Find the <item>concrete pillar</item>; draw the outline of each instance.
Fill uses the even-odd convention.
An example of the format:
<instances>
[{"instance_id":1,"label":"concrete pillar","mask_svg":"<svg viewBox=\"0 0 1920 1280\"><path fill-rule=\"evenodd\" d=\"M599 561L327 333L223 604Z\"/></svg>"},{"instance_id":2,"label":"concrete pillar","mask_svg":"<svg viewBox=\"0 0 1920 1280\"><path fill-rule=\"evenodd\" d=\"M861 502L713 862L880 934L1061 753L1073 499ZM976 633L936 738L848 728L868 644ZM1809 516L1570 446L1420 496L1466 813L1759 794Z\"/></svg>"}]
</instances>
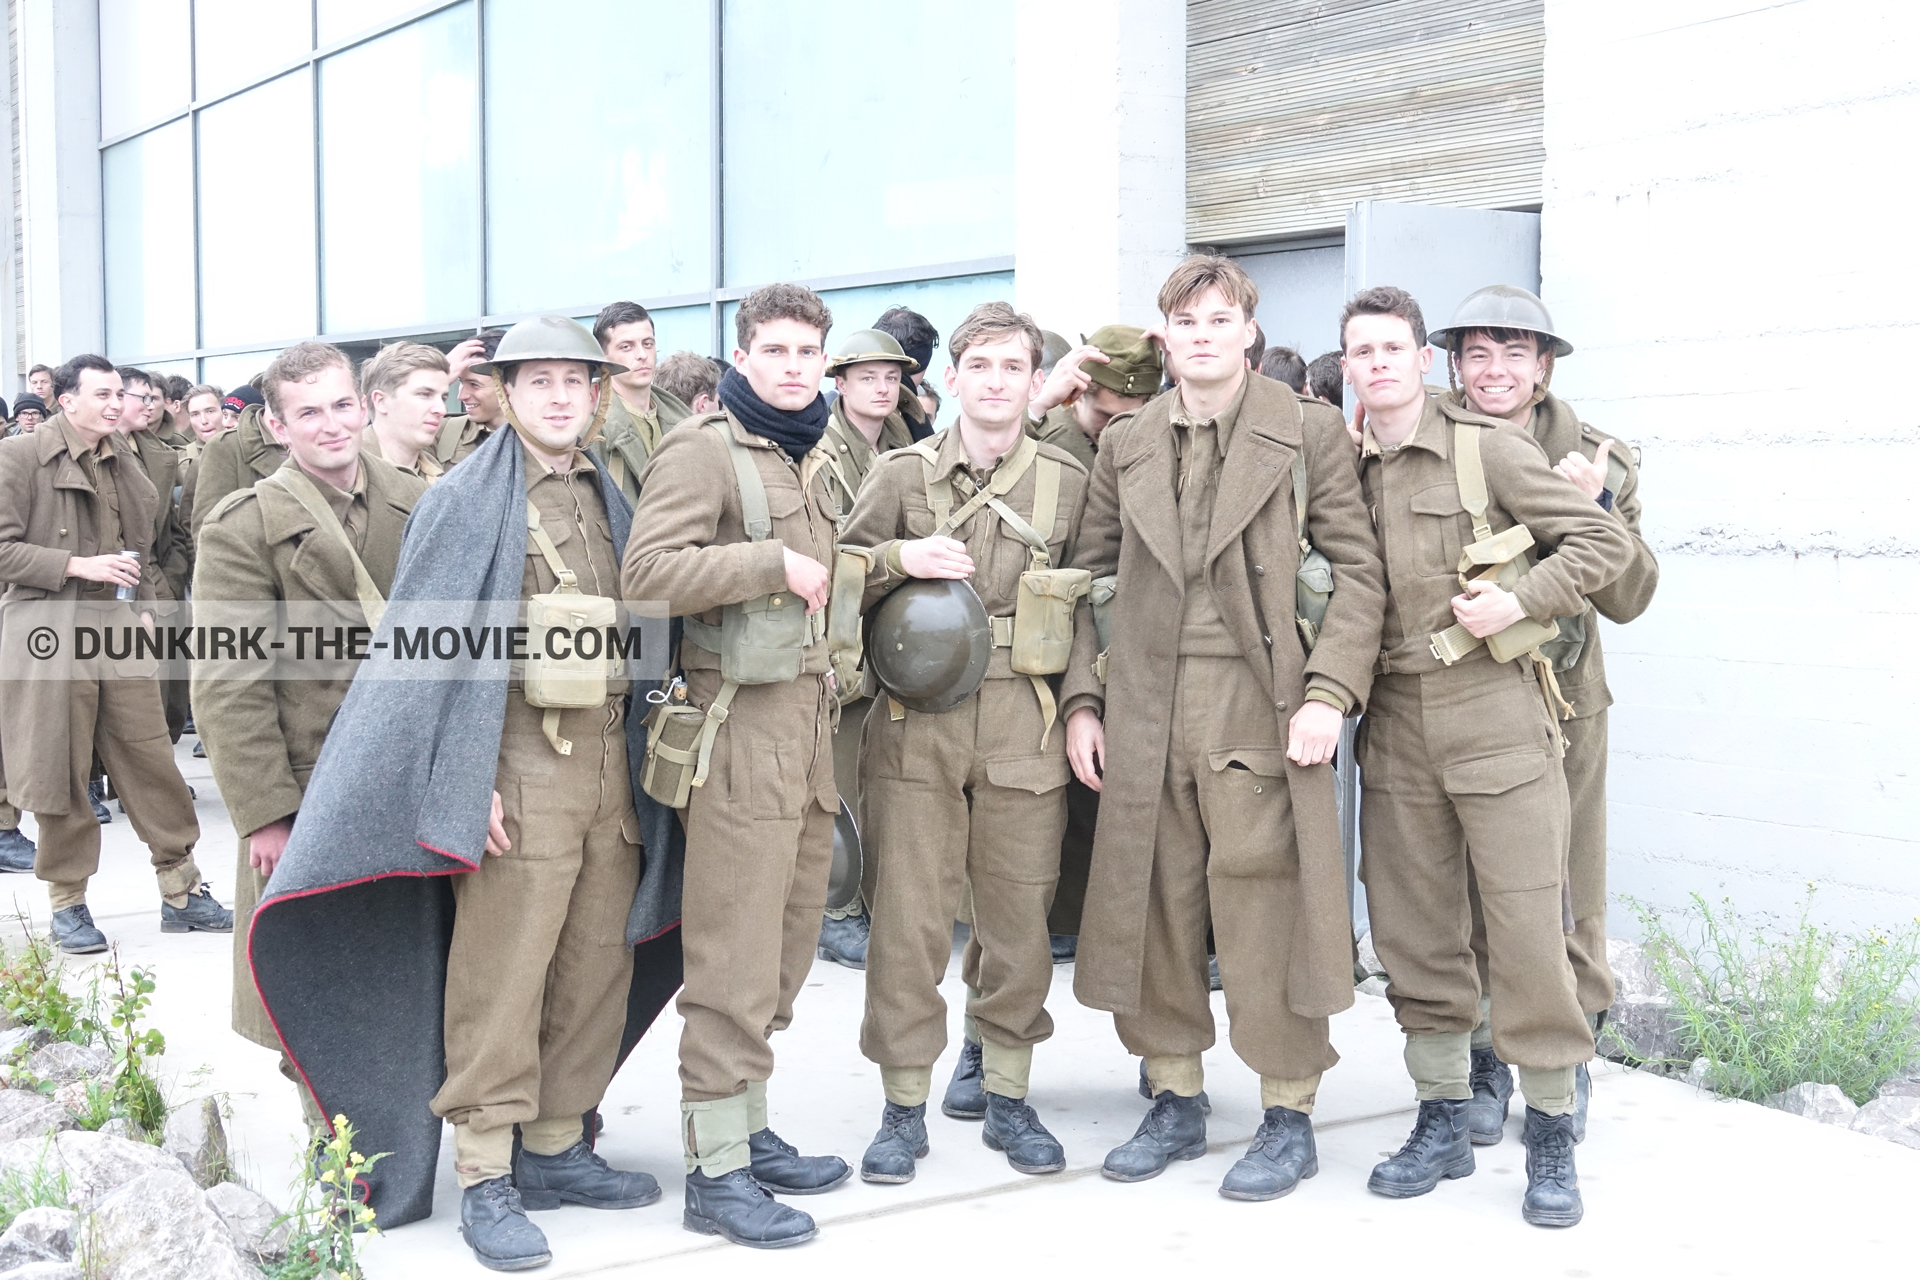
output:
<instances>
[{"instance_id":1,"label":"concrete pillar","mask_svg":"<svg viewBox=\"0 0 1920 1280\"><path fill-rule=\"evenodd\" d=\"M1051 0L1017 5L1016 96L1016 296L1019 307L1071 340L1110 321L1148 325L1160 318L1154 300L1162 280L1185 252L1185 5L1164 0Z\"/></svg>"},{"instance_id":2,"label":"concrete pillar","mask_svg":"<svg viewBox=\"0 0 1920 1280\"><path fill-rule=\"evenodd\" d=\"M21 0L16 9L18 97L13 102L19 153L19 251L13 265L24 315L18 340L1 361L10 380L9 396L24 384L25 371L36 363L54 364L74 354L101 350L104 344L104 306L97 6L52 0Z\"/></svg>"}]
</instances>

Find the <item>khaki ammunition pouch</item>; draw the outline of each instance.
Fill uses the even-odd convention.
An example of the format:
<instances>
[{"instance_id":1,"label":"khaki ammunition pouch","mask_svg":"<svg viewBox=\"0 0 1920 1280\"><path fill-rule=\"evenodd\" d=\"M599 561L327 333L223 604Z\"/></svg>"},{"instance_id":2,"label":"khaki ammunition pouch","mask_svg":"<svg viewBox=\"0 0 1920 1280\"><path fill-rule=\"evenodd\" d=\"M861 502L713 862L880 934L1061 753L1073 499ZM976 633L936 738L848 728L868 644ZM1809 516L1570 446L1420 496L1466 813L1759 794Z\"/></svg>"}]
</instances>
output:
<instances>
[{"instance_id":1,"label":"khaki ammunition pouch","mask_svg":"<svg viewBox=\"0 0 1920 1280\"><path fill-rule=\"evenodd\" d=\"M1317 642L1328 608L1333 590L1333 578L1330 560L1312 545L1307 533L1307 501L1308 481L1303 448L1295 453L1292 465L1292 478L1297 537L1300 550L1299 566L1296 572L1296 624L1305 651L1311 653Z\"/></svg>"},{"instance_id":2,"label":"khaki ammunition pouch","mask_svg":"<svg viewBox=\"0 0 1920 1280\"><path fill-rule=\"evenodd\" d=\"M565 565L550 537L544 532L532 501L526 503L528 536L558 580L557 591L532 595L527 602L528 653L523 672L523 696L528 705L547 710L541 725L551 745L562 755L570 755L572 743L558 735L561 709L597 708L607 701L609 675L617 675L623 668L606 656L605 635L617 622L617 602L611 598L579 592L575 573ZM603 639L590 657L579 654L576 640L584 632L597 632ZM566 636L565 656L552 656L549 637L556 632Z\"/></svg>"},{"instance_id":3,"label":"khaki ammunition pouch","mask_svg":"<svg viewBox=\"0 0 1920 1280\"><path fill-rule=\"evenodd\" d=\"M1509 592L1533 565L1528 554L1536 543L1525 525L1517 524L1495 535L1486 516L1489 498L1480 450L1480 427L1468 422L1456 422L1454 458L1456 481L1462 506L1472 520L1476 540L1463 549L1458 570L1463 588L1469 581L1490 581ZM1446 665L1451 665L1485 645L1496 662L1507 663L1523 655L1532 659L1551 718L1572 718L1572 708L1561 696L1552 663L1541 655L1541 646L1561 634L1557 625L1525 617L1489 637L1476 638L1459 623L1430 636L1430 651Z\"/></svg>"},{"instance_id":4,"label":"khaki ammunition pouch","mask_svg":"<svg viewBox=\"0 0 1920 1280\"><path fill-rule=\"evenodd\" d=\"M736 684L778 683L798 678L804 667L806 650L827 635L827 611L808 615L805 599L785 589L724 606L719 628L692 617L683 620L686 640L720 656L722 680ZM751 542L760 543L771 536L772 526L765 488L749 450L735 439L725 418L715 418L709 424L726 442L737 480L745 528Z\"/></svg>"},{"instance_id":5,"label":"khaki ammunition pouch","mask_svg":"<svg viewBox=\"0 0 1920 1280\"><path fill-rule=\"evenodd\" d=\"M1093 673L1100 684L1105 685L1107 677L1108 657L1112 640L1113 605L1117 592L1117 574L1092 579L1089 591L1089 603L1096 634L1098 652L1093 667Z\"/></svg>"},{"instance_id":6,"label":"khaki ammunition pouch","mask_svg":"<svg viewBox=\"0 0 1920 1280\"><path fill-rule=\"evenodd\" d=\"M1017 447L1001 463L987 486L971 493L957 510L953 506L956 475L934 479L939 450L930 440L909 446L923 458L927 501L937 521L933 535L949 535L985 505L1029 546L1030 568L1020 576L1007 644L1011 649L1011 670L1032 679L1045 724L1041 744L1044 749L1057 715L1057 702L1045 677L1066 671L1071 657L1074 613L1079 600L1090 593L1091 573L1084 569L1053 569L1047 537L1057 518L1062 463L1039 455L1038 442L1023 434ZM1003 500L1030 468L1036 473L1031 521L1022 517ZM996 646L1001 645L1005 620L993 619Z\"/></svg>"},{"instance_id":7,"label":"khaki ammunition pouch","mask_svg":"<svg viewBox=\"0 0 1920 1280\"><path fill-rule=\"evenodd\" d=\"M843 707L865 695L864 648L860 607L872 561L872 553L865 549L842 546L836 549L828 616L827 636L830 667L834 676L837 703Z\"/></svg>"}]
</instances>

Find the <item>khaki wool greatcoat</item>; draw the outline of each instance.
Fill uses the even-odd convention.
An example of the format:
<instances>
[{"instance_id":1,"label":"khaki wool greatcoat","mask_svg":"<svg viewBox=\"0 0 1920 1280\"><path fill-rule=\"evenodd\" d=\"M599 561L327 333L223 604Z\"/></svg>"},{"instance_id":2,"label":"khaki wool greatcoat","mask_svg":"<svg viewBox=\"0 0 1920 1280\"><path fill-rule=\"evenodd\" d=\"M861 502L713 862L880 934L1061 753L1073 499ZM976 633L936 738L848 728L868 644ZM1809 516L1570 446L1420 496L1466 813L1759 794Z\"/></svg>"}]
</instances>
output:
<instances>
[{"instance_id":1,"label":"khaki wool greatcoat","mask_svg":"<svg viewBox=\"0 0 1920 1280\"><path fill-rule=\"evenodd\" d=\"M1097 643L1091 623L1077 628L1075 655L1063 682L1063 714L1103 702L1108 755L1075 976L1075 994L1087 1005L1127 1015L1140 1009L1157 816L1168 758L1185 589L1172 417L1177 405L1177 388L1112 421L1102 433L1074 564L1099 575L1119 574L1105 690L1091 673ZM1363 705L1377 652L1385 592L1377 544L1359 493L1352 448L1337 412L1305 402L1274 381L1251 376L1223 465L1205 553L1205 572L1224 624L1272 705L1281 742L1313 676L1323 677ZM1353 1004L1351 927L1332 770L1325 764L1305 768L1285 764L1299 855L1301 925L1285 963L1289 1006L1302 1017L1327 1017ZM1334 565L1334 594L1317 647L1306 655L1296 629L1295 574L1299 561L1291 473L1293 458L1305 448L1310 537Z\"/></svg>"},{"instance_id":2,"label":"khaki wool greatcoat","mask_svg":"<svg viewBox=\"0 0 1920 1280\"><path fill-rule=\"evenodd\" d=\"M97 599L96 584L66 577L67 560L131 549L140 552L143 564L150 562L158 501L157 492L123 442L114 436L121 533L112 546L103 546L98 494L67 446L65 414L56 414L31 434L0 440L0 585L0 632L4 632L6 606L22 601ZM63 816L69 812L71 788L69 690L62 680L25 680L0 683L0 739L5 743L7 799L21 811ZM136 598L153 601L158 573L143 574Z\"/></svg>"},{"instance_id":3,"label":"khaki wool greatcoat","mask_svg":"<svg viewBox=\"0 0 1920 1280\"><path fill-rule=\"evenodd\" d=\"M665 433L692 415L690 409L676 397L655 386L651 391L652 413L639 419L615 392L598 441L591 442L590 453L607 467L608 473L631 504L638 502L640 475Z\"/></svg>"},{"instance_id":4,"label":"khaki wool greatcoat","mask_svg":"<svg viewBox=\"0 0 1920 1280\"><path fill-rule=\"evenodd\" d=\"M265 426L262 405L249 405L242 411L237 425L210 438L205 444L196 467L194 504L189 528L196 543L207 517L229 493L250 487L260 479L272 474L286 461L287 451L272 439Z\"/></svg>"},{"instance_id":5,"label":"khaki wool greatcoat","mask_svg":"<svg viewBox=\"0 0 1920 1280\"><path fill-rule=\"evenodd\" d=\"M222 671L220 662L196 662L193 695L197 727L237 836L232 1026L237 1032L270 1049L281 1044L257 996L247 955L248 922L267 881L248 862L249 833L296 813L335 714L350 685L351 676L334 679L250 677ZM194 584L197 625L239 625L257 615L257 602L333 603L338 627L364 626L351 562L342 544L288 490L271 483L232 493L203 524ZM389 592L408 515L425 486L419 478L363 454L355 494L342 493L321 480L313 483L344 523L368 575L383 596Z\"/></svg>"}]
</instances>

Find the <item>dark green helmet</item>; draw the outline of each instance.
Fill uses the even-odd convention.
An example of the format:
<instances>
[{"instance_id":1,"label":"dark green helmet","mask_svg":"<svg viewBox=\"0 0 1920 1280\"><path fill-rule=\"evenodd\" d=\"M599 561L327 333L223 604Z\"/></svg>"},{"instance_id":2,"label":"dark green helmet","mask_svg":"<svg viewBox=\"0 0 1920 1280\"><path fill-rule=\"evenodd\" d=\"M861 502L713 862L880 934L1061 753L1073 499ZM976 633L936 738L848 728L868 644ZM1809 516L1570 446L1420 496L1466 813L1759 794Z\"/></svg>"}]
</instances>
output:
<instances>
[{"instance_id":1,"label":"dark green helmet","mask_svg":"<svg viewBox=\"0 0 1920 1280\"><path fill-rule=\"evenodd\" d=\"M1042 370L1050 372L1056 363L1072 349L1073 345L1063 336L1052 331L1042 329L1042 350L1040 364Z\"/></svg>"},{"instance_id":2,"label":"dark green helmet","mask_svg":"<svg viewBox=\"0 0 1920 1280\"><path fill-rule=\"evenodd\" d=\"M1432 332L1429 338L1431 345L1458 355L1458 344L1469 332L1504 329L1537 333L1548 339L1551 352L1556 358L1571 354L1574 347L1556 332L1551 316L1541 299L1530 291L1511 285L1491 285L1471 293L1460 303L1446 327Z\"/></svg>"},{"instance_id":3,"label":"dark green helmet","mask_svg":"<svg viewBox=\"0 0 1920 1280\"><path fill-rule=\"evenodd\" d=\"M858 828L848 804L843 798L836 816L833 835L833 848L826 907L831 910L845 910L859 900L862 886L863 855Z\"/></svg>"},{"instance_id":4,"label":"dark green helmet","mask_svg":"<svg viewBox=\"0 0 1920 1280\"><path fill-rule=\"evenodd\" d=\"M976 692L984 678L992 651L992 629L982 603L969 583L956 579L915 579L895 589L871 611L866 647L867 661L880 684L892 697L912 710L928 713L946 712Z\"/></svg>"},{"instance_id":5,"label":"dark green helmet","mask_svg":"<svg viewBox=\"0 0 1920 1280\"><path fill-rule=\"evenodd\" d=\"M532 360L563 360L584 362L598 374L619 375L628 372L626 366L609 360L587 329L572 319L556 315L543 315L516 323L501 337L491 361L473 367L480 372L495 372L505 366Z\"/></svg>"},{"instance_id":6,"label":"dark green helmet","mask_svg":"<svg viewBox=\"0 0 1920 1280\"><path fill-rule=\"evenodd\" d=\"M903 374L915 373L920 367L919 362L905 354L898 341L890 335L879 330L867 329L854 332L841 342L827 368L829 376L836 375L846 368L858 363L880 361L900 364Z\"/></svg>"}]
</instances>

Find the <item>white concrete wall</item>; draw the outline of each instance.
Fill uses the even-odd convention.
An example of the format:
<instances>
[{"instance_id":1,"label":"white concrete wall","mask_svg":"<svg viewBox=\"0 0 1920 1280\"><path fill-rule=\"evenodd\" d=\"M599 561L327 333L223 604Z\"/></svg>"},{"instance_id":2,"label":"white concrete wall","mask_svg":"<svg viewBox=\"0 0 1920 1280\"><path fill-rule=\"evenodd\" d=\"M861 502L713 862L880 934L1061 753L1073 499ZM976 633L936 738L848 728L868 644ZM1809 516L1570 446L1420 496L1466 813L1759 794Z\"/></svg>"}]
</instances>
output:
<instances>
[{"instance_id":1,"label":"white concrete wall","mask_svg":"<svg viewBox=\"0 0 1920 1280\"><path fill-rule=\"evenodd\" d=\"M1611 829L1613 888L1671 908L1693 890L1756 912L1789 912L1813 883L1817 916L1837 926L1896 926L1920 916L1920 576L1920 405L1913 374L1920 366L1920 239L1913 234L1914 138L1920 137L1920 6L1893 0L1820 0L1764 7L1747 0L1547 0L1546 159L1542 255L1543 293L1576 350L1554 382L1591 422L1643 448L1647 535L1663 561L1662 589L1648 616L1604 633L1614 694ZM1631 914L1615 907L1614 928L1630 931Z\"/></svg>"},{"instance_id":2,"label":"white concrete wall","mask_svg":"<svg viewBox=\"0 0 1920 1280\"><path fill-rule=\"evenodd\" d=\"M97 6L72 0L21 0L18 6L19 97L12 106L19 113L22 244L17 264L25 301L25 367L15 371L12 350L6 352L5 372L24 386L24 371L36 363L56 364L73 354L103 350L104 313Z\"/></svg>"},{"instance_id":3,"label":"white concrete wall","mask_svg":"<svg viewBox=\"0 0 1920 1280\"><path fill-rule=\"evenodd\" d=\"M1043 325L1072 339L1110 322L1148 325L1159 319L1155 300L1160 284L1185 251L1185 5L1167 0L1050 0L1017 5L1016 302Z\"/></svg>"}]
</instances>

